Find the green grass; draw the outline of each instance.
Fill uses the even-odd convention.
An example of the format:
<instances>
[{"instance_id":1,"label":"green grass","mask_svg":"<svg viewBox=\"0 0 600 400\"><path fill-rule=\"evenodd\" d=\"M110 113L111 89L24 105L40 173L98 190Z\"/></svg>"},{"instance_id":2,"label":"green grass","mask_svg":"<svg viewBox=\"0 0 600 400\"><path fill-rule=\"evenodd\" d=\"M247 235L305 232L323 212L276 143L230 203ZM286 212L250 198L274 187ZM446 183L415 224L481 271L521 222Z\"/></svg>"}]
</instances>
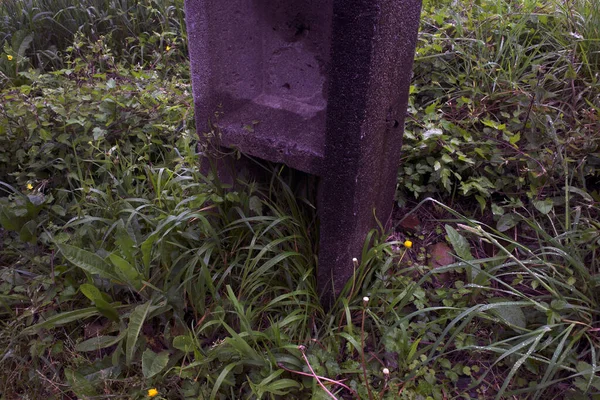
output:
<instances>
[{"instance_id":1,"label":"green grass","mask_svg":"<svg viewBox=\"0 0 600 400\"><path fill-rule=\"evenodd\" d=\"M29 65L45 70L64 68L66 64L68 49L74 45L77 50L78 37L107 46L121 62L127 61L131 65L139 64L161 70L171 68L162 61L167 56L167 63L186 60L187 46L183 6L183 0L86 0L82 1L64 0L3 0L0 4L0 46L5 54L15 57L12 63L0 62L0 86L3 82L2 77L16 79L18 71L26 70Z\"/></svg>"},{"instance_id":2,"label":"green grass","mask_svg":"<svg viewBox=\"0 0 600 400\"><path fill-rule=\"evenodd\" d=\"M588 183L596 179L595 162L598 149L598 139L594 132L597 123L599 85L598 78L598 49L597 12L592 2L580 0L572 2L463 2L464 8L434 6L426 1L415 63L410 112L406 130L404 166L401 170L401 182L405 188L399 194L403 200L411 195L476 196L483 208L498 197L538 199L560 190L566 174L574 185L587 190Z\"/></svg>"},{"instance_id":3,"label":"green grass","mask_svg":"<svg viewBox=\"0 0 600 400\"><path fill-rule=\"evenodd\" d=\"M317 220L310 192L302 189L293 170L262 164L271 180L260 182L240 180L232 187L218 181L213 172L200 173L187 64L181 1L56 2L4 0L0 8L0 153L0 398L148 398L148 389L157 388L158 398L221 399L239 398L488 399L586 399L600 396L598 327L599 308L598 127L598 11L591 0L561 3L525 1L425 1L398 190L401 215L414 214L421 223L417 231L371 232L355 274L331 310L322 309L316 294ZM455 255L452 264L434 268L431 245L445 242Z\"/></svg>"}]
</instances>

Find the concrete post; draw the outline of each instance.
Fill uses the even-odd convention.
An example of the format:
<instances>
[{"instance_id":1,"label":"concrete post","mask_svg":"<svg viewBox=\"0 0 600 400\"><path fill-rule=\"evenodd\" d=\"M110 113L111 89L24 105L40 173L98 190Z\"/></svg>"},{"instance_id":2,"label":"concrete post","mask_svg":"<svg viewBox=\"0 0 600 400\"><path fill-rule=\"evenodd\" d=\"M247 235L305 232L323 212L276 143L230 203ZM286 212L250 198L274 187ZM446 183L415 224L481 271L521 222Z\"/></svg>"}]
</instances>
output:
<instances>
[{"instance_id":1,"label":"concrete post","mask_svg":"<svg viewBox=\"0 0 600 400\"><path fill-rule=\"evenodd\" d=\"M375 216L384 225L389 221L393 203L407 101L421 7L421 0L185 0L197 127L201 138L215 126L220 145L237 148L250 155L271 161L284 163L291 167L320 177L318 207L320 219L320 244L317 276L318 288L325 304L329 304L353 274L352 257L360 258L366 234L376 226Z\"/></svg>"}]
</instances>

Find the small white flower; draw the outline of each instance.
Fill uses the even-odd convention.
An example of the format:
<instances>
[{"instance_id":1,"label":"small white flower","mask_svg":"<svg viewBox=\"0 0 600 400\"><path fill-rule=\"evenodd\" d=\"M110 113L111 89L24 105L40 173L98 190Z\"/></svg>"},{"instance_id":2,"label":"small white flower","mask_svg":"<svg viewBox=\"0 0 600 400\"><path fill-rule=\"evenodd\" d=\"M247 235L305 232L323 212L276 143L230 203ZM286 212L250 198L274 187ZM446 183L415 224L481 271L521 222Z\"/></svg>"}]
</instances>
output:
<instances>
[{"instance_id":1,"label":"small white flower","mask_svg":"<svg viewBox=\"0 0 600 400\"><path fill-rule=\"evenodd\" d=\"M368 299L370 298L366 296L364 297L363 298L363 302L368 303L370 299Z\"/></svg>"},{"instance_id":2,"label":"small white flower","mask_svg":"<svg viewBox=\"0 0 600 400\"><path fill-rule=\"evenodd\" d=\"M579 40L581 40L585 38L580 34L576 32L571 32L570 35L575 38Z\"/></svg>"},{"instance_id":3,"label":"small white flower","mask_svg":"<svg viewBox=\"0 0 600 400\"><path fill-rule=\"evenodd\" d=\"M382 373L383 371L383 374L387 376L388 374L389 376L390 372L388 368L383 368Z\"/></svg>"}]
</instances>

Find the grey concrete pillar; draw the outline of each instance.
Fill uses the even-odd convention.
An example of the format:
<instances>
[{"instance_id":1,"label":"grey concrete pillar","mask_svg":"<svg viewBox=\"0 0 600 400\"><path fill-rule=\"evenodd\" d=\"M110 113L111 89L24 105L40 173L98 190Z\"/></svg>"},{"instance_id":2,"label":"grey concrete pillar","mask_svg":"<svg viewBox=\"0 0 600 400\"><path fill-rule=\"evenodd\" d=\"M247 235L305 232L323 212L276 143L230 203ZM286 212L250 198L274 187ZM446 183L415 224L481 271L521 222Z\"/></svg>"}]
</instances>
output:
<instances>
[{"instance_id":1,"label":"grey concrete pillar","mask_svg":"<svg viewBox=\"0 0 600 400\"><path fill-rule=\"evenodd\" d=\"M319 262L317 274L319 290L325 303L329 303L353 274L352 257L360 258L366 234L376 226L374 214L384 226L389 220L392 209L415 45L420 15L421 0L185 0L197 127L201 138L207 133L216 132L219 145L237 148L252 156L286 164L291 167L320 177L319 194L320 237Z\"/></svg>"}]
</instances>

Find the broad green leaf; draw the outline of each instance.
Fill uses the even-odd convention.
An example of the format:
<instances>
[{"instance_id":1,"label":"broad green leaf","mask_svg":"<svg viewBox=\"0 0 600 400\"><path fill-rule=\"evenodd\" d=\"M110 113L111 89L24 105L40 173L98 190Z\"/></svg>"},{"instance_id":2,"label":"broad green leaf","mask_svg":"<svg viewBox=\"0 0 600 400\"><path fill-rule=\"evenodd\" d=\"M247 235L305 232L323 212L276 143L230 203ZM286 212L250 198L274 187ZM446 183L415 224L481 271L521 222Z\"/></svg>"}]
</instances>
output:
<instances>
[{"instance_id":1,"label":"broad green leaf","mask_svg":"<svg viewBox=\"0 0 600 400\"><path fill-rule=\"evenodd\" d=\"M149 313L151 306L152 301L150 300L144 304L137 306L131 313L127 330L126 351L126 364L130 365L133 358L134 353L136 344L142 327Z\"/></svg>"},{"instance_id":2,"label":"broad green leaf","mask_svg":"<svg viewBox=\"0 0 600 400\"><path fill-rule=\"evenodd\" d=\"M147 271L149 270L151 258L151 252L154 244L157 239L157 235L151 235L141 244L142 258L143 263L145 271L146 271L146 277L147 275Z\"/></svg>"},{"instance_id":3,"label":"broad green leaf","mask_svg":"<svg viewBox=\"0 0 600 400\"><path fill-rule=\"evenodd\" d=\"M135 248L136 243L125 227L123 221L119 220L117 224L116 232L115 237L115 243L118 247L125 259L131 264L135 264L135 258L136 246Z\"/></svg>"},{"instance_id":4,"label":"broad green leaf","mask_svg":"<svg viewBox=\"0 0 600 400\"><path fill-rule=\"evenodd\" d=\"M553 206L553 201L550 199L546 199L544 200L537 200L533 201L535 208L543 214L545 215L549 213L552 210Z\"/></svg>"},{"instance_id":5,"label":"broad green leaf","mask_svg":"<svg viewBox=\"0 0 600 400\"><path fill-rule=\"evenodd\" d=\"M501 232L504 232L516 226L519 221L519 218L514 214L512 214L508 213L510 214L505 214L501 216L497 223L497 230Z\"/></svg>"},{"instance_id":6,"label":"broad green leaf","mask_svg":"<svg viewBox=\"0 0 600 400\"><path fill-rule=\"evenodd\" d=\"M98 299L94 301L94 303L96 307L101 313L103 315L111 320L116 322L120 321L120 316L116 309L109 303L103 299Z\"/></svg>"},{"instance_id":7,"label":"broad green leaf","mask_svg":"<svg viewBox=\"0 0 600 400\"><path fill-rule=\"evenodd\" d=\"M18 48L17 53L20 58L24 57L27 50L30 46L33 41L34 37L34 33L30 33L25 36L18 35L14 35L12 42L14 48ZM19 33L25 34L25 30L20 30ZM15 45L18 43L18 46Z\"/></svg>"},{"instance_id":8,"label":"broad green leaf","mask_svg":"<svg viewBox=\"0 0 600 400\"><path fill-rule=\"evenodd\" d=\"M75 346L75 350L80 352L84 352L95 351L115 345L117 343L125 337L124 333L117 336L97 336L90 339L84 341L80 343Z\"/></svg>"},{"instance_id":9,"label":"broad green leaf","mask_svg":"<svg viewBox=\"0 0 600 400\"><path fill-rule=\"evenodd\" d=\"M515 326L519 328L526 328L526 323L527 323L525 315L522 310L520 306L511 304L502 304L497 307L493 308L493 312L497 315L508 324Z\"/></svg>"},{"instance_id":10,"label":"broad green leaf","mask_svg":"<svg viewBox=\"0 0 600 400\"><path fill-rule=\"evenodd\" d=\"M95 254L71 245L63 244L56 244L60 251L67 260L88 273L99 275L99 276L117 281L122 281L114 272L111 265L99 256Z\"/></svg>"},{"instance_id":11,"label":"broad green leaf","mask_svg":"<svg viewBox=\"0 0 600 400\"><path fill-rule=\"evenodd\" d=\"M53 316L42 322L32 326L26 329L25 332L30 333L30 331L34 331L43 328L48 329L63 325L75 321L98 315L98 310L94 307L89 308L81 309L78 310L61 313Z\"/></svg>"},{"instance_id":12,"label":"broad green leaf","mask_svg":"<svg viewBox=\"0 0 600 400\"><path fill-rule=\"evenodd\" d=\"M472 260L473 257L470 251L470 245L466 238L459 233L454 228L449 225L445 225L445 229L447 233L450 242L455 252L458 257L464 260Z\"/></svg>"},{"instance_id":13,"label":"broad green leaf","mask_svg":"<svg viewBox=\"0 0 600 400\"><path fill-rule=\"evenodd\" d=\"M93 285L85 283L87 284L84 284L80 285L79 290L90 300L94 302L99 299L104 300L102 294L98 288Z\"/></svg>"},{"instance_id":14,"label":"broad green leaf","mask_svg":"<svg viewBox=\"0 0 600 400\"><path fill-rule=\"evenodd\" d=\"M35 234L37 229L37 224L35 220L31 220L24 224L20 230L20 240L24 242L28 242L31 243L35 242L36 236Z\"/></svg>"},{"instance_id":15,"label":"broad green leaf","mask_svg":"<svg viewBox=\"0 0 600 400\"><path fill-rule=\"evenodd\" d=\"M80 287L80 291L90 300L91 300L101 313L108 318L116 322L120 321L120 316L116 309L108 302L103 294L94 285L88 284L82 284Z\"/></svg>"},{"instance_id":16,"label":"broad green leaf","mask_svg":"<svg viewBox=\"0 0 600 400\"><path fill-rule=\"evenodd\" d=\"M17 216L13 211L4 206L0 205L0 225L5 229L9 231L20 231L23 226L27 220L26 218Z\"/></svg>"},{"instance_id":17,"label":"broad green leaf","mask_svg":"<svg viewBox=\"0 0 600 400\"><path fill-rule=\"evenodd\" d=\"M77 372L70 369L66 369L64 373L68 383L72 391L76 394L78 398L84 399L93 398L97 398L98 395L93 386L84 376Z\"/></svg>"},{"instance_id":18,"label":"broad green leaf","mask_svg":"<svg viewBox=\"0 0 600 400\"><path fill-rule=\"evenodd\" d=\"M169 359L169 355L167 351L164 351L158 354L147 348L142 355L142 372L145 378L150 378L158 374L165 368L168 363Z\"/></svg>"},{"instance_id":19,"label":"broad green leaf","mask_svg":"<svg viewBox=\"0 0 600 400\"><path fill-rule=\"evenodd\" d=\"M186 335L180 335L182 336L178 336L173 339L173 347L186 353L193 352L195 347L193 339Z\"/></svg>"},{"instance_id":20,"label":"broad green leaf","mask_svg":"<svg viewBox=\"0 0 600 400\"><path fill-rule=\"evenodd\" d=\"M110 262L111 261L115 267L115 273L120 276L122 280L128 283L137 290L139 290L142 288L141 277L139 273L135 267L131 265L128 261L122 258L114 253L109 255Z\"/></svg>"}]
</instances>

